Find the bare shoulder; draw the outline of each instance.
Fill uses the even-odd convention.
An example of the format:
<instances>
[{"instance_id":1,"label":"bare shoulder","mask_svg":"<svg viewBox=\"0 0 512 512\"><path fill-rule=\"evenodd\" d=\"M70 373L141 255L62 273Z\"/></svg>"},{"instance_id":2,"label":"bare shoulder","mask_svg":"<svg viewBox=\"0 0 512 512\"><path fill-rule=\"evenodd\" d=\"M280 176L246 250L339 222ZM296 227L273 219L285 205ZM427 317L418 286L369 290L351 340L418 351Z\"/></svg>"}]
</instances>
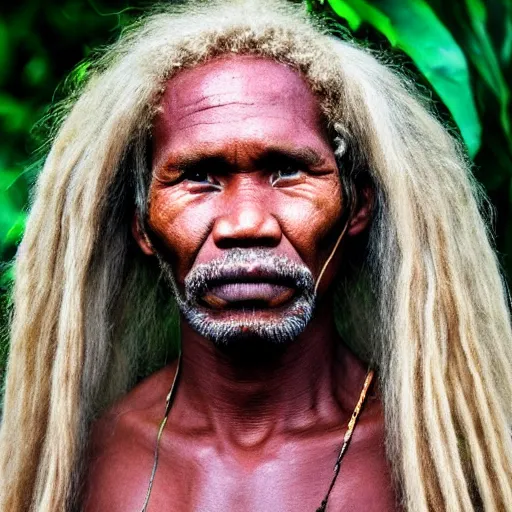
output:
<instances>
[{"instance_id":1,"label":"bare shoulder","mask_svg":"<svg viewBox=\"0 0 512 512\"><path fill-rule=\"evenodd\" d=\"M105 510L116 511L137 510L141 508L151 471L155 438L158 427L164 413L166 397L175 372L176 361L148 377L111 407L106 413L93 424L89 440L88 461L83 506L84 512L92 512Z\"/></svg>"},{"instance_id":2,"label":"bare shoulder","mask_svg":"<svg viewBox=\"0 0 512 512\"><path fill-rule=\"evenodd\" d=\"M98 419L92 426L90 438L90 454L98 456L106 450L116 446L118 442L125 442L128 434L140 434L140 429L152 424L154 420L161 419L165 406L165 400L176 369L176 361L151 375L145 379L119 400Z\"/></svg>"}]
</instances>

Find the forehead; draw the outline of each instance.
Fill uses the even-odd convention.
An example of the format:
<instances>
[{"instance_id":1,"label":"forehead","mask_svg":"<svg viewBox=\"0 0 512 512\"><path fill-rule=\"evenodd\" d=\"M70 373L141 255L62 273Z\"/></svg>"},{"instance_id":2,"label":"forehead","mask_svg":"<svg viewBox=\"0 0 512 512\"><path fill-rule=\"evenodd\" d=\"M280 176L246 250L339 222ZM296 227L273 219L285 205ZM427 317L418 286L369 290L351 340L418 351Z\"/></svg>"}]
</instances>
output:
<instances>
[{"instance_id":1,"label":"forehead","mask_svg":"<svg viewBox=\"0 0 512 512\"><path fill-rule=\"evenodd\" d=\"M252 56L231 56L217 59L191 69L183 70L167 82L153 128L154 148L154 159L159 160L163 152L178 151L191 144L198 146L218 146L235 137L240 143L247 143L256 146L270 142L290 145L309 144L314 137L326 140L320 113L319 102L302 76L287 66L268 59Z\"/></svg>"}]
</instances>

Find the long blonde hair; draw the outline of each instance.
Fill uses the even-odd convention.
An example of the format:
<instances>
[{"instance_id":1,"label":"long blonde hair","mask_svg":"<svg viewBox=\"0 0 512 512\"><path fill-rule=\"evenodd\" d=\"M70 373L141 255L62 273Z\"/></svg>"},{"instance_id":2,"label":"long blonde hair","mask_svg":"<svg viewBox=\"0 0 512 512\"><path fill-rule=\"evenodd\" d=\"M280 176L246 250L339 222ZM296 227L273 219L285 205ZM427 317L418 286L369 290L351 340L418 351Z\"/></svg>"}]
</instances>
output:
<instances>
[{"instance_id":1,"label":"long blonde hair","mask_svg":"<svg viewBox=\"0 0 512 512\"><path fill-rule=\"evenodd\" d=\"M369 279L365 294L352 296L366 339L362 350L371 356L380 373L386 420L387 452L405 510L414 511L512 510L512 339L508 307L499 269L480 210L485 202L460 148L418 98L411 85L366 51L330 36L300 8L281 1L229 1L160 8L125 32L119 42L88 66L89 81L70 100L38 180L26 232L17 257L10 355L7 372L3 422L0 433L0 511L70 511L79 505L80 481L90 420L132 385L144 370L138 363L152 347L168 347L172 326L161 324L162 289L153 265L138 255L130 234L130 219L136 207L144 214L146 189L150 174L147 152L151 123L166 81L177 71L225 54L254 54L284 63L303 75L319 99L330 129L348 144L350 160L340 173L365 172L376 186L377 206L363 266ZM368 293L378 312L367 307ZM146 372L158 363L146 359Z\"/></svg>"}]
</instances>

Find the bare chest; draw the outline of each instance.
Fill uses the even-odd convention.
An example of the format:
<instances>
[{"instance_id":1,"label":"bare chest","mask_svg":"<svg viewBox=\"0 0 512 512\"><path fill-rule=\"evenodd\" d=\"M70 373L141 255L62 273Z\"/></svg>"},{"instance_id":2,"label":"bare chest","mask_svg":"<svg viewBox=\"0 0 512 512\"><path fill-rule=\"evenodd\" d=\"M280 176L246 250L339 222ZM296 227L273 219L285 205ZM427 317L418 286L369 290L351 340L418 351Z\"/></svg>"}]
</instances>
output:
<instances>
[{"instance_id":1,"label":"bare chest","mask_svg":"<svg viewBox=\"0 0 512 512\"><path fill-rule=\"evenodd\" d=\"M217 512L232 511L255 512L316 512L326 495L333 477L334 465L341 446L345 429L335 425L327 428L317 426L312 430L283 433L255 446L235 449L233 443L222 444L216 432L206 429L181 429L168 424L160 446L159 463L146 512ZM119 416L117 421L111 421L96 431L94 449L91 453L83 504L83 512L138 512L142 510L151 475L158 421L142 422L137 411ZM391 478L391 468L386 458L384 446L384 423L378 405L366 409L356 428L328 502L327 512L343 511L388 512L399 510Z\"/></svg>"},{"instance_id":2,"label":"bare chest","mask_svg":"<svg viewBox=\"0 0 512 512\"><path fill-rule=\"evenodd\" d=\"M256 451L236 457L207 447L183 453L178 449L163 451L147 511L192 512L209 512L232 511L263 512L275 511L290 512L294 511L315 512L325 497L333 476L333 468L339 448L338 439L328 438L320 441L296 443L291 443L263 456ZM342 463L340 472L328 501L327 512L347 510L368 512L375 511L383 512L397 510L388 465L385 459L383 446L355 437Z\"/></svg>"}]
</instances>

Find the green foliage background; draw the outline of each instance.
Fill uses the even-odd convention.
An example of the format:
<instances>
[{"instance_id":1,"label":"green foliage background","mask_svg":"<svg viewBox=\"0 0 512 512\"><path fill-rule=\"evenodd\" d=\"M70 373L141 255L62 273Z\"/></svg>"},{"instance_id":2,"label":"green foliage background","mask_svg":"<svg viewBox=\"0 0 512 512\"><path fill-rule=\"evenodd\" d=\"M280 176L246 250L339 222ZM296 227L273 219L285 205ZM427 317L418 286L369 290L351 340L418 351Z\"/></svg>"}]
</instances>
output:
<instances>
[{"instance_id":1,"label":"green foliage background","mask_svg":"<svg viewBox=\"0 0 512 512\"><path fill-rule=\"evenodd\" d=\"M450 129L461 136L475 165L476 178L485 186L497 211L495 227L496 243L504 269L512 277L512 128L510 122L510 92L512 81L512 2L508 0L370 0L308 0L308 8L315 14L329 17L338 31L362 41L372 49L386 51L395 67L414 77L423 92L433 98L439 115ZM93 49L115 40L126 23L143 13L149 2L121 0L53 0L47 3L42 0L29 0L19 3L11 2L3 6L0 21L0 207L0 326L3 332L0 343L0 374L3 367L7 350L6 324L9 300L9 283L13 277L9 265L23 232L30 190L38 171L33 155L44 150L44 117L51 103L61 98L65 91L66 77L75 69L74 79L79 79L85 68L75 68Z\"/></svg>"}]
</instances>

